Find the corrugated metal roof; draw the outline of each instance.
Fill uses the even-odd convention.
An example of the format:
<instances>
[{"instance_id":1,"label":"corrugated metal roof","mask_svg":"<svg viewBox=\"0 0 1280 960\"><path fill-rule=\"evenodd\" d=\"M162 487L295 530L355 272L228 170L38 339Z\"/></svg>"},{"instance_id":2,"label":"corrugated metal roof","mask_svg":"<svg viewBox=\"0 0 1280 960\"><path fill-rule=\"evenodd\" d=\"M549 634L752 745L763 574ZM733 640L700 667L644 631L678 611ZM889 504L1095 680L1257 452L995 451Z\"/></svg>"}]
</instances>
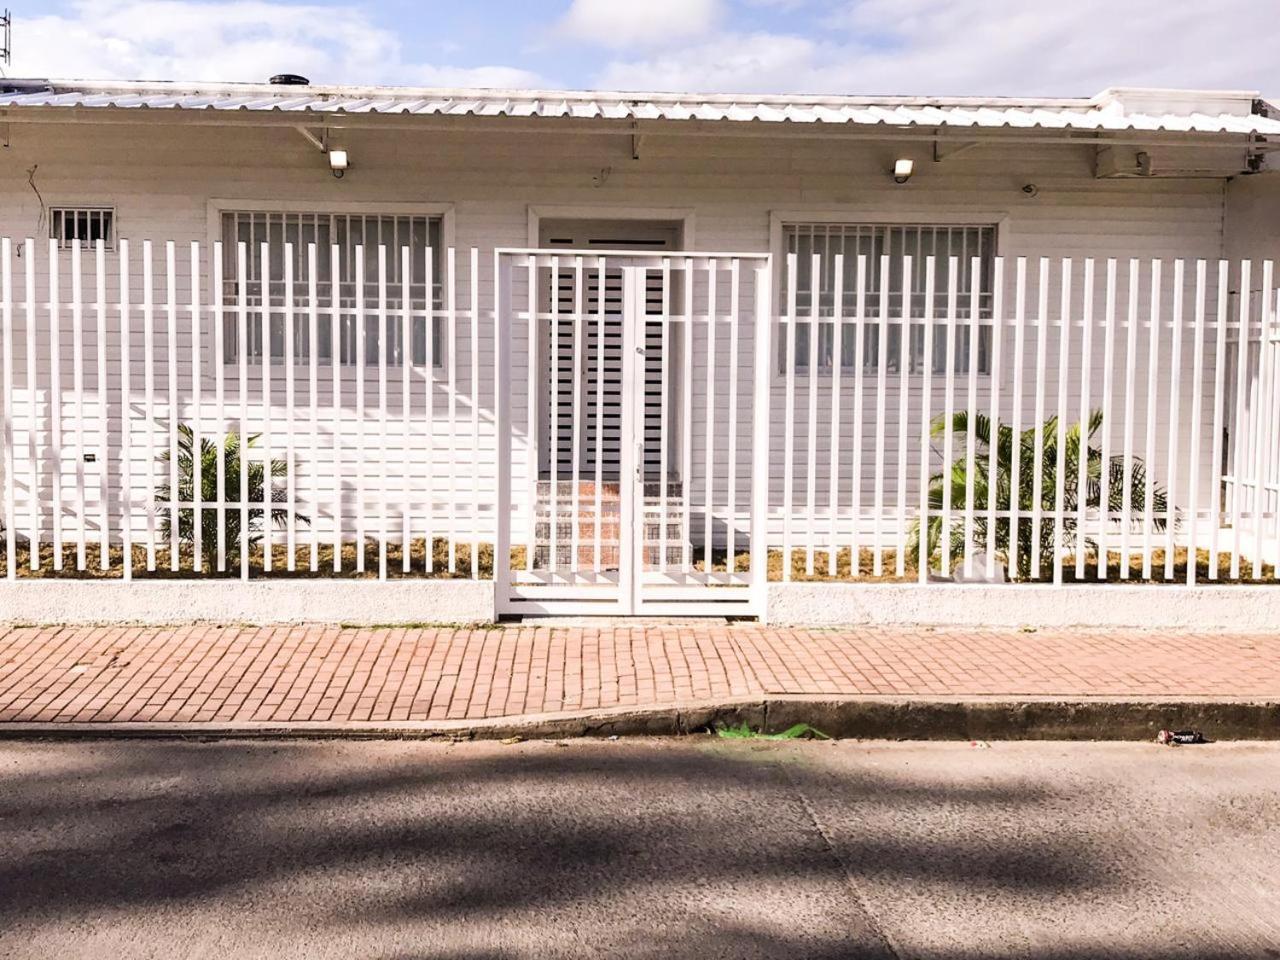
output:
<instances>
[{"instance_id":1,"label":"corrugated metal roof","mask_svg":"<svg viewBox=\"0 0 1280 960\"><path fill-rule=\"evenodd\" d=\"M393 114L423 116L783 123L933 128L937 127L1280 135L1280 121L1254 112L1255 93L1242 92L1188 91L1107 91L1093 98L1059 99L776 96L614 93L516 90L474 90L168 83L8 80L0 88L0 109L50 108L141 109L196 111L270 111L306 114Z\"/></svg>"}]
</instances>

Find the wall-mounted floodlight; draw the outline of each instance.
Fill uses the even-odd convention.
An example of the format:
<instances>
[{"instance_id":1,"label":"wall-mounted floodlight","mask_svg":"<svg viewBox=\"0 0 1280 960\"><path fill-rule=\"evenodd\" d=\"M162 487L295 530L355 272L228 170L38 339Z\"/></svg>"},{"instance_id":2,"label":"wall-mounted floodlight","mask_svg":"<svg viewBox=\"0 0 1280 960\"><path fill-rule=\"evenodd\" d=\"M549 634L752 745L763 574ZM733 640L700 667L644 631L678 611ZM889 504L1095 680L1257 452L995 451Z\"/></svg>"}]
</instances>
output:
<instances>
[{"instance_id":1,"label":"wall-mounted floodlight","mask_svg":"<svg viewBox=\"0 0 1280 960\"><path fill-rule=\"evenodd\" d=\"M344 149L333 149L328 152L328 156L330 168L335 178L342 178L349 165L348 152Z\"/></svg>"},{"instance_id":2,"label":"wall-mounted floodlight","mask_svg":"<svg viewBox=\"0 0 1280 960\"><path fill-rule=\"evenodd\" d=\"M893 172L893 177L895 182L899 184L904 184L913 176L914 170L914 160L907 158L900 158L895 161Z\"/></svg>"}]
</instances>

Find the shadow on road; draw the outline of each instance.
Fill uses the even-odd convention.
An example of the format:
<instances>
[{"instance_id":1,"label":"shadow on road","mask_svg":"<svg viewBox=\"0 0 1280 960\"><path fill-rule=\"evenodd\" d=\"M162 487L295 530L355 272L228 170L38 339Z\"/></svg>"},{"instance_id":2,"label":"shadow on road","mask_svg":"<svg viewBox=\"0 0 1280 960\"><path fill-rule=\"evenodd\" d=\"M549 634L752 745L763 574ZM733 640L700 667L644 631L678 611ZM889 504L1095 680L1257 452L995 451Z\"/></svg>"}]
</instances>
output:
<instances>
[{"instance_id":1,"label":"shadow on road","mask_svg":"<svg viewBox=\"0 0 1280 960\"><path fill-rule=\"evenodd\" d=\"M816 745L797 752L749 745L668 748L654 743L444 747L436 744L151 744L7 745L0 752L0 823L6 838L0 861L0 951L15 932L57 929L92 918L170 931L223 924L277 958L271 938L316 937L316 948L296 955L374 956L400 960L504 960L526 956L727 957L892 957L895 950L863 898L863 884L901 883L945 890L986 910L1006 895L1020 902L1106 896L1118 882L1115 870L1100 868L1093 842L1066 831L1034 828L1068 809L1088 810L1103 798L1020 780L935 784L873 767L825 765ZM979 823L1018 811L1027 829L968 836L963 830L930 831L921 810ZM894 809L906 817L903 830L843 831L835 844L825 810L836 799L841 817L879 822ZM1048 960L1095 956L1064 941ZM1116 943L1110 957L1147 956ZM960 942L949 956L970 956Z\"/></svg>"}]
</instances>

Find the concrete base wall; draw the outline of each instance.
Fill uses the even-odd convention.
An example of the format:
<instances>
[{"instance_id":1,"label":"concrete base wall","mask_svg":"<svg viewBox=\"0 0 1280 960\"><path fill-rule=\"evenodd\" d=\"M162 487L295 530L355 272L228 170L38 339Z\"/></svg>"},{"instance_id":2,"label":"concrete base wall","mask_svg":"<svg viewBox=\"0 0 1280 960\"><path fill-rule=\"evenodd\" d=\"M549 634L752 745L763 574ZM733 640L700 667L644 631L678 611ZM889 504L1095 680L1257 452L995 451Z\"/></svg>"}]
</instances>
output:
<instances>
[{"instance_id":1,"label":"concrete base wall","mask_svg":"<svg viewBox=\"0 0 1280 960\"><path fill-rule=\"evenodd\" d=\"M770 624L823 626L850 625L932 625L1012 627L1098 627L1268 632L1280 629L1280 586L1226 586L1114 585L1053 587L1037 585L792 583L769 584L768 617Z\"/></svg>"},{"instance_id":2,"label":"concrete base wall","mask_svg":"<svg viewBox=\"0 0 1280 960\"><path fill-rule=\"evenodd\" d=\"M247 623L252 624L329 623L372 625L422 623L481 623L495 620L493 582L460 580L348 581L162 581L125 583L118 581L22 580L0 583L0 622L53 624L130 623L154 625L199 622Z\"/></svg>"},{"instance_id":3,"label":"concrete base wall","mask_svg":"<svg viewBox=\"0 0 1280 960\"><path fill-rule=\"evenodd\" d=\"M781 626L914 625L1138 628L1264 632L1280 629L1280 586L1089 586L987 585L804 583L769 584L768 623ZM264 624L327 623L382 625L421 623L482 623L495 621L494 584L463 580L349 581L134 581L22 580L15 582L0 581L0 622L56 624L130 623L155 625L200 622Z\"/></svg>"}]
</instances>

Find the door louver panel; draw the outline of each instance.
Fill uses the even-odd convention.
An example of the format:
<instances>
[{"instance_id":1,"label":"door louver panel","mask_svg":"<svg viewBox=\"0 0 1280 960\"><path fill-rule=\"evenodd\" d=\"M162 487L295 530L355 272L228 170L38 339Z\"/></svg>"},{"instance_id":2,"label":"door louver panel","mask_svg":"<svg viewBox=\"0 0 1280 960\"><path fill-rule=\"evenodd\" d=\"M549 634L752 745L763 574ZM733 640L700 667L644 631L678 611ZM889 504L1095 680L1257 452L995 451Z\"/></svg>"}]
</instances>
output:
<instances>
[{"instance_id":1,"label":"door louver panel","mask_svg":"<svg viewBox=\"0 0 1280 960\"><path fill-rule=\"evenodd\" d=\"M561 268L554 280L554 300L557 317L548 351L548 434L557 477L566 478L594 479L598 473L606 481L618 480L621 467L620 436L624 281L622 269L606 270L602 292L599 271L582 272L581 318L574 312L579 309L576 268ZM645 272L644 361L644 478L659 480L661 467L662 330L663 289L661 273ZM573 455L575 383L581 416L576 463ZM574 376L574 362L578 363L578 377ZM574 341L579 335L582 340L580 348Z\"/></svg>"}]
</instances>

